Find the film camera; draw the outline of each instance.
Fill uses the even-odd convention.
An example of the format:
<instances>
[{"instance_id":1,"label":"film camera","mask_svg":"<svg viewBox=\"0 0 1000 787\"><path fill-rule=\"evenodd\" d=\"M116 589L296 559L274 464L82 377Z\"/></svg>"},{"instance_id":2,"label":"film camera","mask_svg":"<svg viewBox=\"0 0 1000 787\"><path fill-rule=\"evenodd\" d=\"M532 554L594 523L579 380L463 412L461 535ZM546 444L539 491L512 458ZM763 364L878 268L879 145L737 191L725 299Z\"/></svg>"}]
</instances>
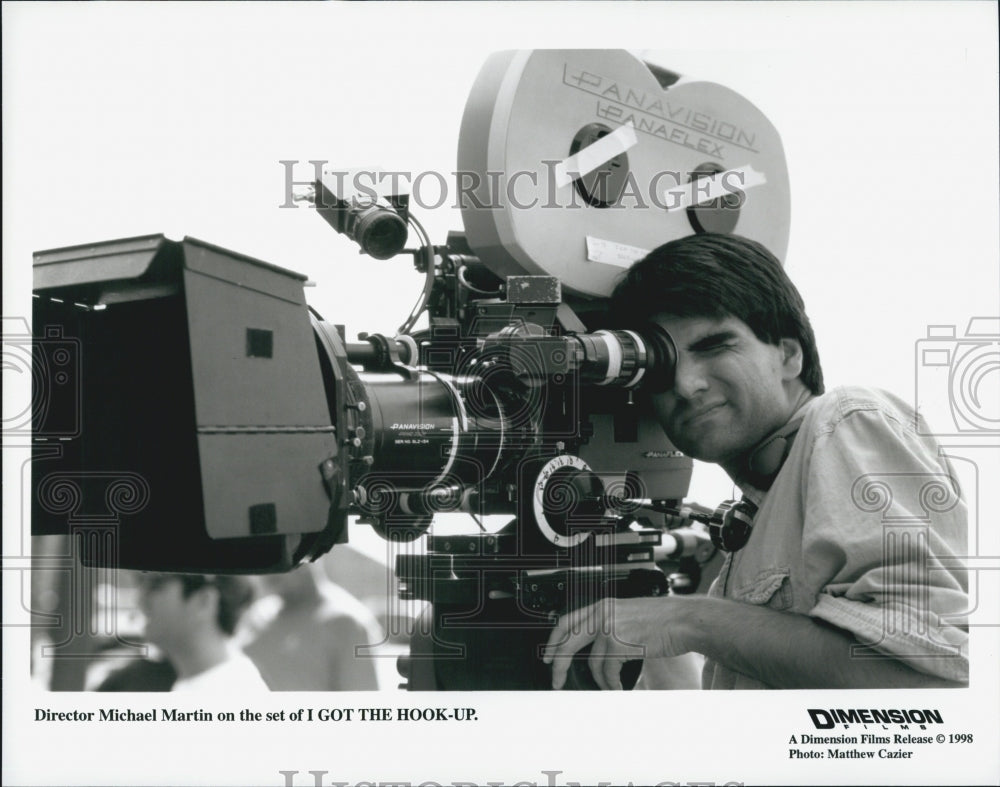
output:
<instances>
[{"instance_id":1,"label":"film camera","mask_svg":"<svg viewBox=\"0 0 1000 787\"><path fill-rule=\"evenodd\" d=\"M35 390L32 532L75 534L85 564L193 572L276 572L316 558L347 538L350 514L398 545L424 543L424 550L400 549L395 568L402 597L431 601L410 646L410 688L543 688L550 680L538 652L556 614L607 595L642 596L694 591L713 546L692 520L713 518L684 507L692 463L671 446L644 402L643 390L670 385L673 344L663 332L611 318L605 301L620 273L650 249L691 232L739 232L783 255L788 237L788 183L780 138L765 117L739 94L717 84L687 80L622 51L541 51L502 52L489 57L470 92L459 137L457 179L464 230L433 246L403 193L376 193L330 168L319 173L306 196L329 224L378 259L411 254L425 284L415 311L394 336L362 334L357 341L307 308L302 276L192 238L177 242L150 236L36 253L34 331L78 346L79 400L50 397L42 377ZM511 516L508 526L456 536L435 536L429 526L443 512ZM48 343L36 340L36 364L46 369Z\"/></svg>"}]
</instances>

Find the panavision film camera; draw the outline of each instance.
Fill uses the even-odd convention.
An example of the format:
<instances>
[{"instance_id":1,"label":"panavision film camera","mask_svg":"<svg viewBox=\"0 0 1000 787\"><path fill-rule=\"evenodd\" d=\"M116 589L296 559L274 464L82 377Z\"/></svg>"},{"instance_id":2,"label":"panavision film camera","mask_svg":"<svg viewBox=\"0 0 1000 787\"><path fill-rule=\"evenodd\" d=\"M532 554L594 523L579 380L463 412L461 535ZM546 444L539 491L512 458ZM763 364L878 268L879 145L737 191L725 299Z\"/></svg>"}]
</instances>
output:
<instances>
[{"instance_id":1,"label":"panavision film camera","mask_svg":"<svg viewBox=\"0 0 1000 787\"><path fill-rule=\"evenodd\" d=\"M307 307L302 276L189 237L177 243L155 235L40 252L35 255L33 533L75 535L82 560L90 565L210 573L262 573L288 570L347 540L351 514L400 546L395 568L402 597L426 600L425 630L412 638L410 688L523 689L550 685L539 651L557 614L605 596L647 596L697 590L700 568L715 550L695 508L685 506L692 463L671 446L645 403L644 391L670 385L673 349L668 335L609 316L606 300L620 274L653 247L695 232L738 232L784 256L789 214L787 173L779 135L759 110L731 89L682 77L620 51L545 51L498 52L486 61L468 99L459 137L456 186L465 230L434 246L413 214L408 194L369 188L349 171L322 170L302 196L332 225L378 259L409 255L425 282L417 306L395 336L361 334L355 341ZM470 514L470 534L434 535L435 514ZM79 378L58 396L49 378L59 373ZM500 514L510 519L499 531L481 528L482 517Z\"/></svg>"}]
</instances>

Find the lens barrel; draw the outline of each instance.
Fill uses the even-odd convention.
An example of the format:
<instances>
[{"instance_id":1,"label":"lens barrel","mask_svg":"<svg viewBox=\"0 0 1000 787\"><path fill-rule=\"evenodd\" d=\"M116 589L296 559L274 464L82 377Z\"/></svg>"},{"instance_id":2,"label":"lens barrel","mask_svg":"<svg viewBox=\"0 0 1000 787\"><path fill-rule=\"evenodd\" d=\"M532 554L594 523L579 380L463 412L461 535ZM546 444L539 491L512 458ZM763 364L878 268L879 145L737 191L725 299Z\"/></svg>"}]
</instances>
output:
<instances>
[{"instance_id":1,"label":"lens barrel","mask_svg":"<svg viewBox=\"0 0 1000 787\"><path fill-rule=\"evenodd\" d=\"M672 385L676 356L672 340L666 332L653 324L639 331L627 330L602 330L588 334L580 334L570 337L577 342L577 359L582 381L596 385L625 387L630 388L642 385L644 389L658 392L666 390Z\"/></svg>"}]
</instances>

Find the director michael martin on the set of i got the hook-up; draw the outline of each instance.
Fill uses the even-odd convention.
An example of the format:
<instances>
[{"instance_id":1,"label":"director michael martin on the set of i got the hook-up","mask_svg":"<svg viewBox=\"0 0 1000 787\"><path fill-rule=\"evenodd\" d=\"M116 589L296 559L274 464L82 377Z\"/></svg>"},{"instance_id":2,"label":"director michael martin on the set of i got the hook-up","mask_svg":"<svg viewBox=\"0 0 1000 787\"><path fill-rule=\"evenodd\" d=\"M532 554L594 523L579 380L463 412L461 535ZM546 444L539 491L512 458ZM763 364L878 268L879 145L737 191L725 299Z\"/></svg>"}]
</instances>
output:
<instances>
[{"instance_id":1,"label":"director michael martin on the set of i got the hook-up","mask_svg":"<svg viewBox=\"0 0 1000 787\"><path fill-rule=\"evenodd\" d=\"M410 689L695 687L691 663L702 660L704 688L919 687L967 683L967 586L961 563L967 524L958 484L914 410L892 394L861 387L825 388L818 349L800 295L782 267L791 215L788 176L779 132L751 102L722 85L686 78L621 51L535 50L497 53L487 59L471 90L460 129L456 183L464 230L435 245L419 221L417 195L386 187L387 179L322 163L285 167L286 188L369 256L412 264L424 279L416 306L393 336L348 333L307 306L301 275L201 240L144 236L39 252L35 256L34 361L43 370L69 352L77 379L63 391L36 389L32 524L34 534L73 534L74 552L86 566L214 574L287 572L348 540L350 530L370 525L394 546L399 598L425 602L401 666ZM693 458L720 465L742 492L741 499L706 507L687 501ZM467 514L468 533L434 534L436 515Z\"/></svg>"}]
</instances>

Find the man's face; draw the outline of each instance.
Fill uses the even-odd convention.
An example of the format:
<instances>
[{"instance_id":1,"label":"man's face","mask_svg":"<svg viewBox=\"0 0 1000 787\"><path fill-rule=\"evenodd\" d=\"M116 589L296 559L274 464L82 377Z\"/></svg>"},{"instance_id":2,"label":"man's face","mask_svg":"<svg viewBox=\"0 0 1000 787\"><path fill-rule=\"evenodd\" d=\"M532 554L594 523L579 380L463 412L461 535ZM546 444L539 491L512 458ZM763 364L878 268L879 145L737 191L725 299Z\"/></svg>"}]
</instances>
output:
<instances>
[{"instance_id":1,"label":"man's face","mask_svg":"<svg viewBox=\"0 0 1000 787\"><path fill-rule=\"evenodd\" d=\"M678 449L696 459L720 464L733 475L749 450L783 425L791 415L794 399L791 389L801 370L801 349L795 340L784 340L777 346L761 342L749 327L738 318L684 317L658 315L652 320L670 334L676 346L677 364L673 389L652 396L654 408L667 435Z\"/></svg>"},{"instance_id":2,"label":"man's face","mask_svg":"<svg viewBox=\"0 0 1000 787\"><path fill-rule=\"evenodd\" d=\"M139 605L145 619L144 635L148 641L158 646L168 653L179 648L183 649L187 641L194 633L196 612L193 596L185 598L181 580L168 574L152 573L141 577L139 588Z\"/></svg>"}]
</instances>

